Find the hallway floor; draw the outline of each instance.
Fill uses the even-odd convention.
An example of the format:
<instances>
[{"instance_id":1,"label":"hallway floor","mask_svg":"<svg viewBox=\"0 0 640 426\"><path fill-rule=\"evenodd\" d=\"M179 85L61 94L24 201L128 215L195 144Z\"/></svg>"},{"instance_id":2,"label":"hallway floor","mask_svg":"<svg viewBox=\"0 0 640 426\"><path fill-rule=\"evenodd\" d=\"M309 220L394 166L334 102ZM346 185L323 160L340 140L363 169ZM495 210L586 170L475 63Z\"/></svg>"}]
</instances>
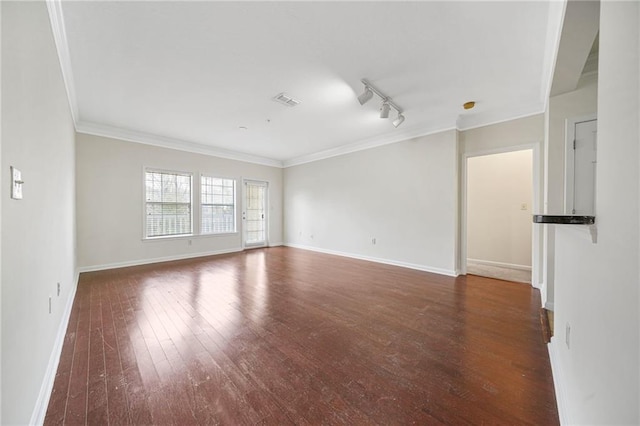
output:
<instances>
[{"instance_id":1,"label":"hallway floor","mask_svg":"<svg viewBox=\"0 0 640 426\"><path fill-rule=\"evenodd\" d=\"M468 260L467 263L467 273L470 274L485 277L500 279L508 281L527 283L531 284L531 271L527 271L523 270L497 266L482 264Z\"/></svg>"}]
</instances>

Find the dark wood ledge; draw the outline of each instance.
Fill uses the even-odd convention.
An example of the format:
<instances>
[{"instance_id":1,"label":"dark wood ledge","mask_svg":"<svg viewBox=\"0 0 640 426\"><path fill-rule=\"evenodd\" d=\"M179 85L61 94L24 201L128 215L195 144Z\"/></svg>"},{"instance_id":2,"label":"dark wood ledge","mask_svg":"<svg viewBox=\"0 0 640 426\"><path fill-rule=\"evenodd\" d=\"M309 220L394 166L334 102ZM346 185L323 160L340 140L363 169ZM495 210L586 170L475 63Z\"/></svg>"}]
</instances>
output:
<instances>
[{"instance_id":1,"label":"dark wood ledge","mask_svg":"<svg viewBox=\"0 0 640 426\"><path fill-rule=\"evenodd\" d=\"M548 224L556 224L579 225L593 225L595 222L595 216L566 215L533 215L533 223Z\"/></svg>"}]
</instances>

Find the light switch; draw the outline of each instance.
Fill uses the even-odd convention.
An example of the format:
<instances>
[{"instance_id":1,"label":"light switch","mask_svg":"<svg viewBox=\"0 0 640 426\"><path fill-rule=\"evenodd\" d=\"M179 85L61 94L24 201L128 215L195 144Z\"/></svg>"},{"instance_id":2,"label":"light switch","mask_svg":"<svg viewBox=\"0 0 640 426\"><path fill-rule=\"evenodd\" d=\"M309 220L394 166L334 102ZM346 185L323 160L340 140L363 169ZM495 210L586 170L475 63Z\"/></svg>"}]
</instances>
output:
<instances>
[{"instance_id":1,"label":"light switch","mask_svg":"<svg viewBox=\"0 0 640 426\"><path fill-rule=\"evenodd\" d=\"M11 194L11 198L16 199L22 199L23 197L22 189L23 183L21 175L21 171L12 166L11 167L12 182L11 189L12 187Z\"/></svg>"}]
</instances>

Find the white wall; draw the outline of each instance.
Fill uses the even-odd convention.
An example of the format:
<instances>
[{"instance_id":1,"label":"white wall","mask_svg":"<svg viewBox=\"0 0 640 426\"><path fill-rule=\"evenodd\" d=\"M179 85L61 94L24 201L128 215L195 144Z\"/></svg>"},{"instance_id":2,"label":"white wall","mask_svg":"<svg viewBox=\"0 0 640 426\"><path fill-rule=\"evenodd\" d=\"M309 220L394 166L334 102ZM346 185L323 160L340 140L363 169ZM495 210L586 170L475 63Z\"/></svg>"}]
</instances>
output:
<instances>
[{"instance_id":1,"label":"white wall","mask_svg":"<svg viewBox=\"0 0 640 426\"><path fill-rule=\"evenodd\" d=\"M369 258L447 274L455 274L456 266L458 159L456 131L449 131L296 166L285 169L284 187L285 201L285 240L287 244L364 258ZM376 239L375 245L370 241Z\"/></svg>"},{"instance_id":2,"label":"white wall","mask_svg":"<svg viewBox=\"0 0 640 426\"><path fill-rule=\"evenodd\" d=\"M2 424L26 424L30 422L40 394L52 354L57 352L55 345L64 310L75 289L75 221L74 132L45 2L2 2L2 151L1 155L2 197L2 280L1 284L2 298ZM24 200L10 200L10 186L4 178L9 176L9 165L21 169L24 182ZM62 295L56 296L56 282L62 285ZM48 306L49 294L53 297L51 315Z\"/></svg>"},{"instance_id":3,"label":"white wall","mask_svg":"<svg viewBox=\"0 0 640 426\"><path fill-rule=\"evenodd\" d=\"M493 152L503 152L511 148L532 144L540 145L544 138L544 116L542 113L531 116L476 128L468 130L461 131L459 135L461 153L468 155L481 155Z\"/></svg>"},{"instance_id":4,"label":"white wall","mask_svg":"<svg viewBox=\"0 0 640 426\"><path fill-rule=\"evenodd\" d=\"M238 208L238 233L221 236L198 236L187 238L172 238L143 241L143 202L144 198L143 173L145 167L167 170L190 172L196 175L200 173L237 179L238 197L240 197L242 177L269 181L269 244L282 244L282 169L113 139L82 134L78 134L76 157L78 257L78 265L82 270L95 269L240 250L242 246L240 208Z\"/></svg>"},{"instance_id":5,"label":"white wall","mask_svg":"<svg viewBox=\"0 0 640 426\"><path fill-rule=\"evenodd\" d=\"M593 244L585 226L556 226L555 291L555 312L556 332L551 344L554 378L558 387L562 415L571 424L639 424L640 381L639 290L640 284L639 183L640 97L640 6L638 2L601 2L598 98L598 145L596 221L598 232L597 244ZM567 323L571 325L570 348L565 344Z\"/></svg>"},{"instance_id":6,"label":"white wall","mask_svg":"<svg viewBox=\"0 0 640 426\"><path fill-rule=\"evenodd\" d=\"M547 112L548 128L548 134L545 141L546 163L546 177L544 187L544 212L548 214L564 214L564 206L565 190L564 186L565 172L565 142L566 120L597 113L597 74L582 77L576 90L550 98ZM546 307L554 309L555 241L555 226L543 225L547 251L544 258L545 264L543 273L547 288Z\"/></svg>"},{"instance_id":7,"label":"white wall","mask_svg":"<svg viewBox=\"0 0 640 426\"><path fill-rule=\"evenodd\" d=\"M532 230L531 205L533 196L532 189L532 168L533 154L532 150L516 151L468 158L467 165L467 259L495 262L520 267L531 267Z\"/></svg>"}]
</instances>

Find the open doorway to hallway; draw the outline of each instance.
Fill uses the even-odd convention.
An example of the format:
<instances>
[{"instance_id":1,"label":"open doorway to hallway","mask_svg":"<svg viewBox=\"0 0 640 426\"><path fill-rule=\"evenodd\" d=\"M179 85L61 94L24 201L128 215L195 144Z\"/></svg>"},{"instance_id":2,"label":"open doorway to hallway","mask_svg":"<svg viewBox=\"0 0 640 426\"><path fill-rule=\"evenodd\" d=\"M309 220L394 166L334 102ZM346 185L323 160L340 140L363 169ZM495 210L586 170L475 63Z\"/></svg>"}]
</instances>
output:
<instances>
[{"instance_id":1,"label":"open doorway to hallway","mask_svg":"<svg viewBox=\"0 0 640 426\"><path fill-rule=\"evenodd\" d=\"M531 283L532 259L532 227L533 179L533 149L521 150L467 158L467 192L467 242L466 271L470 274L521 282Z\"/></svg>"}]
</instances>

